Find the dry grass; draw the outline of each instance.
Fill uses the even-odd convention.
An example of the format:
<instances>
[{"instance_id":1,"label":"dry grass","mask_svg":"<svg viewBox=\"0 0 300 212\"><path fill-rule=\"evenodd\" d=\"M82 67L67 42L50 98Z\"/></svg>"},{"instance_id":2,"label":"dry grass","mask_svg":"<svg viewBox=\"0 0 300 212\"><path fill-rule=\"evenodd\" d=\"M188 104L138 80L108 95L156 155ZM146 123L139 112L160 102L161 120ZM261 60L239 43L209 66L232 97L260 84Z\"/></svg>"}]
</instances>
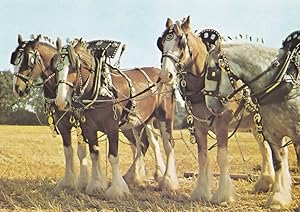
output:
<instances>
[{"instance_id":1,"label":"dry grass","mask_svg":"<svg viewBox=\"0 0 300 212\"><path fill-rule=\"evenodd\" d=\"M47 127L25 126L0 126L0 210L8 211L12 210L21 211L97 211L172 211L176 210L183 211L269 211L263 207L268 194L251 194L254 182L242 180L234 181L237 193L237 201L231 205L219 206L204 202L194 202L189 200L189 196L195 184L195 179L184 179L182 174L186 171L197 171L197 162L192 154L196 155L196 146L188 142L189 150L182 140L176 140L176 154L178 173L180 180L180 187L179 191L172 193L157 191L152 175L154 171L153 154L150 150L146 156L146 170L148 179L142 187L136 188L131 188L132 195L121 201L106 200L103 195L91 196L72 190L67 189L60 192L54 192L55 185L63 175L64 169L64 160L62 143L60 137L52 138L50 131ZM236 141L232 138L229 145L231 170L232 173L253 174L259 174L255 170L261 159L258 153L258 147L251 134L247 133L238 133L238 137L245 160L244 162ZM131 162L132 155L128 145L121 143L120 150L121 172L125 173ZM292 187L293 197L293 203L285 210L290 211L299 206L300 185ZM296 160L293 148L290 147L289 153L291 170L296 167ZM105 154L106 148L105 142L100 143L103 168L106 166ZM216 151L214 148L210 153L214 173L218 171L215 158ZM184 139L188 141L188 133L184 131ZM108 165L107 175L110 179L110 169ZM179 130L175 136L180 137ZM76 164L78 169L78 160Z\"/></svg>"}]
</instances>

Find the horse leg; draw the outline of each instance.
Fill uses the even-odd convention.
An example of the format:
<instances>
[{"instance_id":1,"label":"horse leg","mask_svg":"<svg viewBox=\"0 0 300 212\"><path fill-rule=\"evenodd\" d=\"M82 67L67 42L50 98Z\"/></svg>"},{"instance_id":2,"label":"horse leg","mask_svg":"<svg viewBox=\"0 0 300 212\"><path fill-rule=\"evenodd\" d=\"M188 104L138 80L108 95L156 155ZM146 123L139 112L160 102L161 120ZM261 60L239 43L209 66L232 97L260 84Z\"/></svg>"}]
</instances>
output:
<instances>
[{"instance_id":1,"label":"horse leg","mask_svg":"<svg viewBox=\"0 0 300 212\"><path fill-rule=\"evenodd\" d=\"M119 166L118 145L118 124L117 122L111 125L114 125L112 126L107 126L107 130L106 133L108 137L109 143L109 149L108 158L110 163L112 167L112 181L110 187L106 190L105 195L107 197L111 199L119 199L130 193L128 186L122 176L120 170Z\"/></svg>"},{"instance_id":2,"label":"horse leg","mask_svg":"<svg viewBox=\"0 0 300 212\"><path fill-rule=\"evenodd\" d=\"M137 186L141 185L146 175L145 173L144 156L141 146L141 135L137 132L140 131L140 132L145 130L142 130L132 129L132 133L135 141L136 147L136 152L135 157L132 164L123 178L125 179L126 183L133 185L137 185Z\"/></svg>"},{"instance_id":3,"label":"horse leg","mask_svg":"<svg viewBox=\"0 0 300 212\"><path fill-rule=\"evenodd\" d=\"M97 131L93 129L89 129L89 127L86 127L83 131L83 135L89 146L90 155L92 163L92 169L90 178L87 186L85 192L88 194L92 194L101 193L107 189L108 185L108 183L105 175L103 174L100 162L100 157L98 144L97 135Z\"/></svg>"},{"instance_id":4,"label":"horse leg","mask_svg":"<svg viewBox=\"0 0 300 212\"><path fill-rule=\"evenodd\" d=\"M204 127L203 124L196 120L195 120L194 124L195 128L195 134L197 143L198 161L198 166L199 170L196 185L191 194L191 199L194 200L203 200L208 201L210 200L212 196L211 189L211 179L213 179L213 176L210 169L208 154L207 141L207 137L208 131L207 127Z\"/></svg>"},{"instance_id":5,"label":"horse leg","mask_svg":"<svg viewBox=\"0 0 300 212\"><path fill-rule=\"evenodd\" d=\"M263 142L257 141L258 143L259 149L262 156L262 166L259 178L255 184L253 188L253 192L257 193L258 192L268 192L271 188L273 184L274 180L274 175L275 175L273 166L272 157L272 153L269 145L267 142ZM257 132L256 129L252 129L253 134L256 139Z\"/></svg>"},{"instance_id":6,"label":"horse leg","mask_svg":"<svg viewBox=\"0 0 300 212\"><path fill-rule=\"evenodd\" d=\"M74 170L74 163L73 152L73 148L71 144L71 137L70 130L66 130L64 127L60 127L59 130L61 134L63 141L64 150L65 162L65 171L64 176L58 183L56 187L56 189L60 190L61 189L65 187L69 187L75 189L76 187L76 178Z\"/></svg>"},{"instance_id":7,"label":"horse leg","mask_svg":"<svg viewBox=\"0 0 300 212\"><path fill-rule=\"evenodd\" d=\"M153 132L154 132L154 129L152 125L150 124L148 124L145 128L147 135L148 140L152 149L154 153L156 163L154 175L154 178L156 182L160 182L163 176L163 173L165 173L166 168L163 160L158 141L155 136Z\"/></svg>"},{"instance_id":8,"label":"horse leg","mask_svg":"<svg viewBox=\"0 0 300 212\"><path fill-rule=\"evenodd\" d=\"M80 170L77 185L79 190L84 192L88 184L88 176L89 178L88 169L88 157L87 159L88 151L87 146L88 146L85 142L83 143L79 143L78 141L77 150L77 155L79 160L80 166Z\"/></svg>"},{"instance_id":9,"label":"horse leg","mask_svg":"<svg viewBox=\"0 0 300 212\"><path fill-rule=\"evenodd\" d=\"M270 139L267 141L271 141L273 142L269 142L272 152L273 163L275 171L275 181L273 185L271 194L269 196L267 201L266 202L266 206L275 209L280 209L290 203L291 199L291 177L289 172L288 161L288 151L287 147L282 148L283 142L279 142L275 143L276 139L271 139L267 138ZM265 136L268 134L264 132Z\"/></svg>"},{"instance_id":10,"label":"horse leg","mask_svg":"<svg viewBox=\"0 0 300 212\"><path fill-rule=\"evenodd\" d=\"M235 197L235 189L231 178L230 177L229 173L228 156L228 129L229 123L231 119L227 117L227 113L226 113L221 116L215 118L215 128L218 145L217 158L217 162L219 167L220 173L220 178L218 188L214 195L213 196L211 201L220 204L229 202L229 203L234 201Z\"/></svg>"},{"instance_id":11,"label":"horse leg","mask_svg":"<svg viewBox=\"0 0 300 212\"><path fill-rule=\"evenodd\" d=\"M162 179L159 184L159 188L162 189L170 190L172 191L178 189L179 185L179 184L176 172L175 160L174 143L171 136L172 134L172 126L171 121L167 121L163 122L159 121L159 125L161 134L162 136L166 158L166 170Z\"/></svg>"}]
</instances>

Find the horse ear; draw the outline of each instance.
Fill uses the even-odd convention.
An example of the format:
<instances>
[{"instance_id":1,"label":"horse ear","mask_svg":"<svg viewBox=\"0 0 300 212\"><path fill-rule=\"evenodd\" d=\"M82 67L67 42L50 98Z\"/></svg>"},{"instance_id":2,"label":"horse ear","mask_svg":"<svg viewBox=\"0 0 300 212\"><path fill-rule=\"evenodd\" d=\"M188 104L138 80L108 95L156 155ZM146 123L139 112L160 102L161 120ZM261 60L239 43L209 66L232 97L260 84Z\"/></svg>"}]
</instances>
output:
<instances>
[{"instance_id":1,"label":"horse ear","mask_svg":"<svg viewBox=\"0 0 300 212\"><path fill-rule=\"evenodd\" d=\"M17 40L19 45L21 45L23 42L23 38L21 34L18 34L18 40Z\"/></svg>"},{"instance_id":2,"label":"horse ear","mask_svg":"<svg viewBox=\"0 0 300 212\"><path fill-rule=\"evenodd\" d=\"M60 51L62 47L62 42L60 38L58 37L56 41L56 45L57 51Z\"/></svg>"},{"instance_id":3,"label":"horse ear","mask_svg":"<svg viewBox=\"0 0 300 212\"><path fill-rule=\"evenodd\" d=\"M41 34L40 34L34 39L33 44L34 48L35 47L37 43L38 43L41 38Z\"/></svg>"},{"instance_id":4,"label":"horse ear","mask_svg":"<svg viewBox=\"0 0 300 212\"><path fill-rule=\"evenodd\" d=\"M82 38L80 38L74 48L76 52L78 49L82 44Z\"/></svg>"},{"instance_id":5,"label":"horse ear","mask_svg":"<svg viewBox=\"0 0 300 212\"><path fill-rule=\"evenodd\" d=\"M169 29L173 24L172 20L169 18L167 18L166 24L166 28Z\"/></svg>"},{"instance_id":6,"label":"horse ear","mask_svg":"<svg viewBox=\"0 0 300 212\"><path fill-rule=\"evenodd\" d=\"M190 16L188 16L184 21L181 26L181 27L183 30L183 31L187 32L186 31L190 29Z\"/></svg>"},{"instance_id":7,"label":"horse ear","mask_svg":"<svg viewBox=\"0 0 300 212\"><path fill-rule=\"evenodd\" d=\"M180 26L177 24L174 25L174 30L177 35L179 35L180 30Z\"/></svg>"}]
</instances>

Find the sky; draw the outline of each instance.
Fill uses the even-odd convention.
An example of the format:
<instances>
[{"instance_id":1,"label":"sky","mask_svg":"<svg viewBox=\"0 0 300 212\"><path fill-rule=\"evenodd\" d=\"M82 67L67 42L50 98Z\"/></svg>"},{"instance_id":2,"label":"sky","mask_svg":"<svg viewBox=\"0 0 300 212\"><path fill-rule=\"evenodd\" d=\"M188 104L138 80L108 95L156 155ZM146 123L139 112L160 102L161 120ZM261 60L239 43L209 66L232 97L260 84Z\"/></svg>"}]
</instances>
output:
<instances>
[{"instance_id":1,"label":"sky","mask_svg":"<svg viewBox=\"0 0 300 212\"><path fill-rule=\"evenodd\" d=\"M54 42L58 36L64 41L68 38L72 39L81 37L85 40L105 39L121 41L126 44L127 48L121 60L121 68L129 68L151 66L160 67L160 60L161 54L156 45L156 40L164 32L166 20L169 16L173 21L180 20L189 15L192 29L200 31L207 28L212 28L218 31L224 36L234 37L239 34L262 38L267 46L279 48L283 40L292 32L300 29L300 0L294 0L215 0L211 1L195 0L81 0L1 0L0 7L0 70L14 70L10 64L10 55L17 46L17 34L22 34L25 40L30 39L30 34L39 34L50 37Z\"/></svg>"}]
</instances>

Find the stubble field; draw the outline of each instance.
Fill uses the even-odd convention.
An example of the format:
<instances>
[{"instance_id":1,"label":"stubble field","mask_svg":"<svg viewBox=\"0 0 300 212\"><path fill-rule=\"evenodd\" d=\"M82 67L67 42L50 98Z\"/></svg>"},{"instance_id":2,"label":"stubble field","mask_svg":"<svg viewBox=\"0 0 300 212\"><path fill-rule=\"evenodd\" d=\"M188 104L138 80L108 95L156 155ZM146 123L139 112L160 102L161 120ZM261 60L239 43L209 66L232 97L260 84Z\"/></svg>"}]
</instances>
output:
<instances>
[{"instance_id":1,"label":"stubble field","mask_svg":"<svg viewBox=\"0 0 300 212\"><path fill-rule=\"evenodd\" d=\"M64 173L64 159L62 142L60 137L53 138L49 129L42 126L0 126L0 210L7 211L90 211L207 211L269 211L263 206L268 194L252 194L253 181L247 180L234 180L238 199L233 204L220 206L205 202L197 202L189 200L189 196L196 182L195 178L187 179L183 177L186 171L197 172L196 146L189 142L189 136L186 130L175 132L176 141L175 148L177 172L180 182L180 189L174 193L156 190L157 183L153 180L154 166L154 156L152 150L147 151L145 160L147 179L141 187L130 187L132 195L123 199L122 201L106 200L103 194L90 196L75 190L67 189L57 192L55 186ZM237 133L238 143L234 137L229 142L230 173L258 176L261 159L256 141L250 133L241 132ZM132 160L131 151L127 141L121 135L120 150L120 165L122 174L125 174ZM300 185L292 185L292 203L285 211L293 211L300 206ZM105 160L106 152L106 141L101 141L100 145L102 166L108 178L111 179L111 172L109 163ZM299 173L295 173L296 165L296 158L294 150L290 145L289 150L289 163L292 176L299 177ZM218 168L216 162L216 149L209 151L213 173L218 173ZM78 159L74 157L77 171L79 167ZM214 180L214 191L217 184L217 176ZM76 142L76 135L74 131L72 138ZM213 145L214 141L210 139L209 143ZM77 144L73 142L75 151ZM181 136L187 144L182 141Z\"/></svg>"}]
</instances>

